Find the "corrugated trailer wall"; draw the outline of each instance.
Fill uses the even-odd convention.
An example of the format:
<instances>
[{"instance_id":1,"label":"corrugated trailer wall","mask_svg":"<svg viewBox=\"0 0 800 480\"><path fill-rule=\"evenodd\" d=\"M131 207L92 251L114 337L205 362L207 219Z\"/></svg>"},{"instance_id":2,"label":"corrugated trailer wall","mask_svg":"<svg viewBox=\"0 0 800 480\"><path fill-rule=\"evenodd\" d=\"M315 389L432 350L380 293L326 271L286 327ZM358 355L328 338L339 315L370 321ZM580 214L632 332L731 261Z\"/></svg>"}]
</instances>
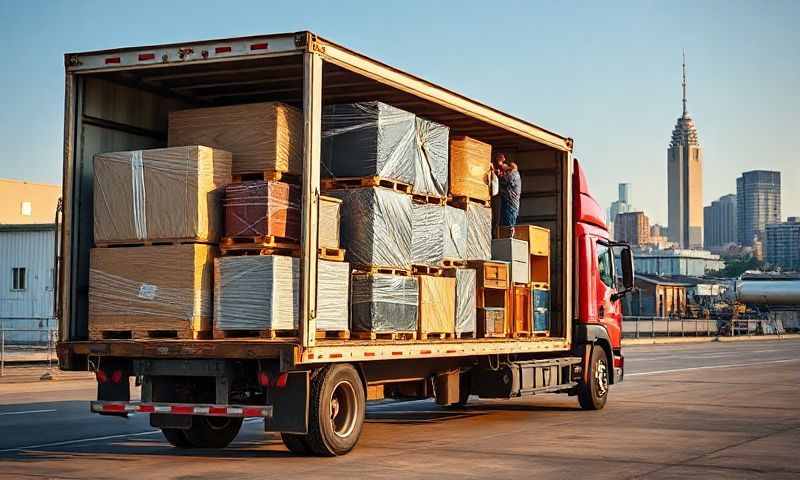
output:
<instances>
[{"instance_id":1,"label":"corrugated trailer wall","mask_svg":"<svg viewBox=\"0 0 800 480\"><path fill-rule=\"evenodd\" d=\"M52 226L35 226L0 226L0 328L6 329L5 344L46 344L48 339L48 330L56 327L53 311L53 257L55 232ZM24 289L13 289L13 268L25 268L25 282ZM24 332L20 330L40 330L37 332Z\"/></svg>"}]
</instances>

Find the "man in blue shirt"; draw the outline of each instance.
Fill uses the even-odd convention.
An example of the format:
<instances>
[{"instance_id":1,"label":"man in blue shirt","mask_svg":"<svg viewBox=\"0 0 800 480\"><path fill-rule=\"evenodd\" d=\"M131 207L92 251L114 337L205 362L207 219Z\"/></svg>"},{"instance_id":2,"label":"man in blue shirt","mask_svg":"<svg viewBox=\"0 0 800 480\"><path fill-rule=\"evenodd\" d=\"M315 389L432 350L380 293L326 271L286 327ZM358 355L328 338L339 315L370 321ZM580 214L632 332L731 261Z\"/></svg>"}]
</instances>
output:
<instances>
[{"instance_id":1,"label":"man in blue shirt","mask_svg":"<svg viewBox=\"0 0 800 480\"><path fill-rule=\"evenodd\" d=\"M496 160L498 167L498 172L500 191L501 206L500 213L500 225L511 227L511 236L514 232L514 225L516 224L520 206L521 188L521 178L516 163L512 162L508 162L503 154L498 154Z\"/></svg>"}]
</instances>

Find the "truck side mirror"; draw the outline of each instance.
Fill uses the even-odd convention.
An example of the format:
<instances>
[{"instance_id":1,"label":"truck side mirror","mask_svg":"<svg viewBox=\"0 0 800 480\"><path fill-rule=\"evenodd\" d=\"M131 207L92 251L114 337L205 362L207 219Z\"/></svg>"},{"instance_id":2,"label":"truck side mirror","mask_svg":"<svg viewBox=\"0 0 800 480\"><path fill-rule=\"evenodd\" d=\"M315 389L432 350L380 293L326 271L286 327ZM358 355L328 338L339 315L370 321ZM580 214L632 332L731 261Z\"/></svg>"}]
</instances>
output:
<instances>
[{"instance_id":1,"label":"truck side mirror","mask_svg":"<svg viewBox=\"0 0 800 480\"><path fill-rule=\"evenodd\" d=\"M623 287L627 290L634 288L634 264L632 251L628 246L621 251L621 259L622 279Z\"/></svg>"}]
</instances>

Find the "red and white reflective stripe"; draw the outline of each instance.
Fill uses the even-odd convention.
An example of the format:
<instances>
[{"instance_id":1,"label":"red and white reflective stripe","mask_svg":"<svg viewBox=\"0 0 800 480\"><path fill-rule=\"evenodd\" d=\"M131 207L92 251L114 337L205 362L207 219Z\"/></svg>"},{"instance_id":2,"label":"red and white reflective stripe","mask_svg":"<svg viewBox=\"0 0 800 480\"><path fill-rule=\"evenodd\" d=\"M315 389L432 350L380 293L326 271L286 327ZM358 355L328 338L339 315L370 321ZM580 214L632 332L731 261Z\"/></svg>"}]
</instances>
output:
<instances>
[{"instance_id":1,"label":"red and white reflective stripe","mask_svg":"<svg viewBox=\"0 0 800 480\"><path fill-rule=\"evenodd\" d=\"M153 403L131 402L91 401L91 411L97 413L160 413L178 415L194 415L236 417L272 417L272 406L226 405L196 404Z\"/></svg>"}]
</instances>

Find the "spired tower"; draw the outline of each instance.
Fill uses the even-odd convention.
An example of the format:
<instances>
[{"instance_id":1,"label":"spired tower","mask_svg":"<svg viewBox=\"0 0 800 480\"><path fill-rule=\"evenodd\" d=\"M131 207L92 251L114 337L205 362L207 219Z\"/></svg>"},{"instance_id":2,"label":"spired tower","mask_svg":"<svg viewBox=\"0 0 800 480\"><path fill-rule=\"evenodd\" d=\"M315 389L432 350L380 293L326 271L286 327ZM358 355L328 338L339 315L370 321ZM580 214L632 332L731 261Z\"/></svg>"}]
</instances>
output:
<instances>
[{"instance_id":1,"label":"spired tower","mask_svg":"<svg viewBox=\"0 0 800 480\"><path fill-rule=\"evenodd\" d=\"M668 212L669 239L677 244L682 248L703 249L702 163L702 152L694 122L687 112L685 51L683 57L683 114L677 120L667 152Z\"/></svg>"}]
</instances>

